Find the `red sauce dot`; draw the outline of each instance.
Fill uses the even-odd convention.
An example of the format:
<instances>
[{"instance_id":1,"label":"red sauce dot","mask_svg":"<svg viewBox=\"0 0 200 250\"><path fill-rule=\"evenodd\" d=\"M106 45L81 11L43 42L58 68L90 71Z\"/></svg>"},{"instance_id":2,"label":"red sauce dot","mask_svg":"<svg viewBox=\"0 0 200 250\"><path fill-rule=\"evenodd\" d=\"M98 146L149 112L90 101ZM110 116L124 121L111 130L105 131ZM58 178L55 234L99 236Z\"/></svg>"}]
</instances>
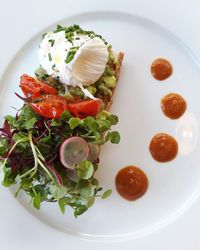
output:
<instances>
[{"instance_id":1,"label":"red sauce dot","mask_svg":"<svg viewBox=\"0 0 200 250\"><path fill-rule=\"evenodd\" d=\"M178 94L172 93L169 94L162 98L161 103L161 107L164 114L171 119L177 119L181 117L184 113L186 109L187 105L186 102L183 97Z\"/></svg>"},{"instance_id":2,"label":"red sauce dot","mask_svg":"<svg viewBox=\"0 0 200 250\"><path fill-rule=\"evenodd\" d=\"M162 58L159 58L154 61L153 62L151 66L151 72L154 78L161 81L161 80L165 80L166 79L172 74L173 70L171 63L167 60Z\"/></svg>"},{"instance_id":3,"label":"red sauce dot","mask_svg":"<svg viewBox=\"0 0 200 250\"><path fill-rule=\"evenodd\" d=\"M148 179L146 175L142 170L137 167L133 166L127 166L119 171L116 177L115 182L116 188L120 195L124 198L130 201L136 200L137 199L144 195L147 190L148 184Z\"/></svg>"},{"instance_id":4,"label":"red sauce dot","mask_svg":"<svg viewBox=\"0 0 200 250\"><path fill-rule=\"evenodd\" d=\"M151 154L154 159L159 162L167 162L172 160L177 156L178 150L178 144L176 140L171 136L167 134L163 133L159 133L153 137L150 143L149 148Z\"/></svg>"}]
</instances>

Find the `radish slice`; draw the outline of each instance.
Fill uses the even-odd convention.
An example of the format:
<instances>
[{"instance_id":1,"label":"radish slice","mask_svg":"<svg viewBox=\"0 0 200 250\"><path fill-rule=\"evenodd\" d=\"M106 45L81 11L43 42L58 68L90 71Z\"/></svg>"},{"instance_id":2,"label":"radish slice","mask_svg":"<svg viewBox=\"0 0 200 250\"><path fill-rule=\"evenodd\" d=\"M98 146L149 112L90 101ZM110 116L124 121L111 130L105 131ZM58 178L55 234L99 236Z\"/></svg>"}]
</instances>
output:
<instances>
[{"instance_id":1,"label":"radish slice","mask_svg":"<svg viewBox=\"0 0 200 250\"><path fill-rule=\"evenodd\" d=\"M92 162L96 162L98 159L99 154L100 150L100 147L97 145L93 143L88 143L89 147L89 155L87 159Z\"/></svg>"},{"instance_id":2,"label":"radish slice","mask_svg":"<svg viewBox=\"0 0 200 250\"><path fill-rule=\"evenodd\" d=\"M71 169L73 169L74 164L79 164L83 161L87 159L89 154L89 147L86 141L79 137L75 136L65 140L61 145L60 150L60 160L64 167Z\"/></svg>"}]
</instances>

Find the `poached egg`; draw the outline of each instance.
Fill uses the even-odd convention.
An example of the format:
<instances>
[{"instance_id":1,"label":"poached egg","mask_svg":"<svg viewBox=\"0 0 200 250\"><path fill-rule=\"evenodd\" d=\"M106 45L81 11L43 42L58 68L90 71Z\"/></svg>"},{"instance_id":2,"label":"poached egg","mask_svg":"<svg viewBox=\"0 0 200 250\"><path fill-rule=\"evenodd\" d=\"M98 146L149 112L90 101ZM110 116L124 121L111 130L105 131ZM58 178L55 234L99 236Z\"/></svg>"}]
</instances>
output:
<instances>
[{"instance_id":1,"label":"poached egg","mask_svg":"<svg viewBox=\"0 0 200 250\"><path fill-rule=\"evenodd\" d=\"M92 84L98 80L104 72L108 59L108 49L106 45L103 40L98 37L90 38L89 35L82 34L78 34L74 33L71 41L68 40L65 35L65 31L61 31L56 33L50 32L46 34L41 42L39 49L39 58L41 66L46 70L47 74L57 79L67 87L68 85L73 86L79 86L84 92L88 97L89 93L83 86L87 86Z\"/></svg>"}]
</instances>

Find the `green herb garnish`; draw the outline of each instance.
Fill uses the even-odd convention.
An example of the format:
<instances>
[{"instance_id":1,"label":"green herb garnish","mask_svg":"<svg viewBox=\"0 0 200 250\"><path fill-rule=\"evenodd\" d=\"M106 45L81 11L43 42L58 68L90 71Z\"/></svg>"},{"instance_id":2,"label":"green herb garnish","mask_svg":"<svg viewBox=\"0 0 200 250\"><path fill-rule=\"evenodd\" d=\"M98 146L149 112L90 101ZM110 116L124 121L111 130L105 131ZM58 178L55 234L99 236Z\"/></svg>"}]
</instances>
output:
<instances>
[{"instance_id":1,"label":"green herb garnish","mask_svg":"<svg viewBox=\"0 0 200 250\"><path fill-rule=\"evenodd\" d=\"M52 57L50 53L48 53L49 62L50 61L52 61Z\"/></svg>"},{"instance_id":2,"label":"green herb garnish","mask_svg":"<svg viewBox=\"0 0 200 250\"><path fill-rule=\"evenodd\" d=\"M119 143L119 133L111 131L111 126L117 123L118 118L106 111L100 112L97 117L88 117L81 119L74 117L66 110L59 119L45 119L36 114L28 104L25 104L17 117L6 116L3 132L0 136L0 154L1 158L0 162L4 172L3 185L7 187L12 185L17 184L16 197L22 189L30 196L32 204L38 210L44 201L51 202L57 202L62 213L65 213L65 207L70 206L74 211L74 216L77 217L89 209L95 201L96 197L106 198L111 194L111 190L107 190L103 194L99 194L103 188L99 186L99 182L94 176L98 167L97 163L86 160L74 166L73 178L71 178L66 169L60 162L59 153L60 146L65 139L74 136L78 136L83 138L88 142L101 146L108 141L115 143Z\"/></svg>"},{"instance_id":3,"label":"green herb garnish","mask_svg":"<svg viewBox=\"0 0 200 250\"><path fill-rule=\"evenodd\" d=\"M49 42L51 45L51 47L53 47L55 43L55 40L51 39L50 38Z\"/></svg>"},{"instance_id":4,"label":"green herb garnish","mask_svg":"<svg viewBox=\"0 0 200 250\"><path fill-rule=\"evenodd\" d=\"M97 34L93 31L89 31L83 30L80 26L75 24L76 25L66 27L59 25L58 24L55 31L54 29L54 33L60 32L61 31L65 31L65 35L69 42L73 43L73 38L75 34L87 35L88 36L91 38L98 37L103 40L106 45L108 44L102 36Z\"/></svg>"}]
</instances>

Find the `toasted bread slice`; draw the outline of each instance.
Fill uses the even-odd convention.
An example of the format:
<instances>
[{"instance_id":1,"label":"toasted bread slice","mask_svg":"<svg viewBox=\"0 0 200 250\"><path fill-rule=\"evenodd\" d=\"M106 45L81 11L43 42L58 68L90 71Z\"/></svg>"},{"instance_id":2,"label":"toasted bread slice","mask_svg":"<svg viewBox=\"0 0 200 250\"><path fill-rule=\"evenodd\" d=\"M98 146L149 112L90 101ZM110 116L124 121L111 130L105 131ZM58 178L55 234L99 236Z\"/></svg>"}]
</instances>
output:
<instances>
[{"instance_id":1,"label":"toasted bread slice","mask_svg":"<svg viewBox=\"0 0 200 250\"><path fill-rule=\"evenodd\" d=\"M117 58L118 62L115 66L115 70L114 71L116 72L114 72L117 82L118 82L120 74L121 66L122 66L122 62L124 57L124 53L122 52L120 52L117 54ZM112 104L113 98L113 96L117 85L116 83L115 89L114 87L112 91L112 95L109 99L108 97L104 100L103 101L105 105L105 109L109 111Z\"/></svg>"}]
</instances>

